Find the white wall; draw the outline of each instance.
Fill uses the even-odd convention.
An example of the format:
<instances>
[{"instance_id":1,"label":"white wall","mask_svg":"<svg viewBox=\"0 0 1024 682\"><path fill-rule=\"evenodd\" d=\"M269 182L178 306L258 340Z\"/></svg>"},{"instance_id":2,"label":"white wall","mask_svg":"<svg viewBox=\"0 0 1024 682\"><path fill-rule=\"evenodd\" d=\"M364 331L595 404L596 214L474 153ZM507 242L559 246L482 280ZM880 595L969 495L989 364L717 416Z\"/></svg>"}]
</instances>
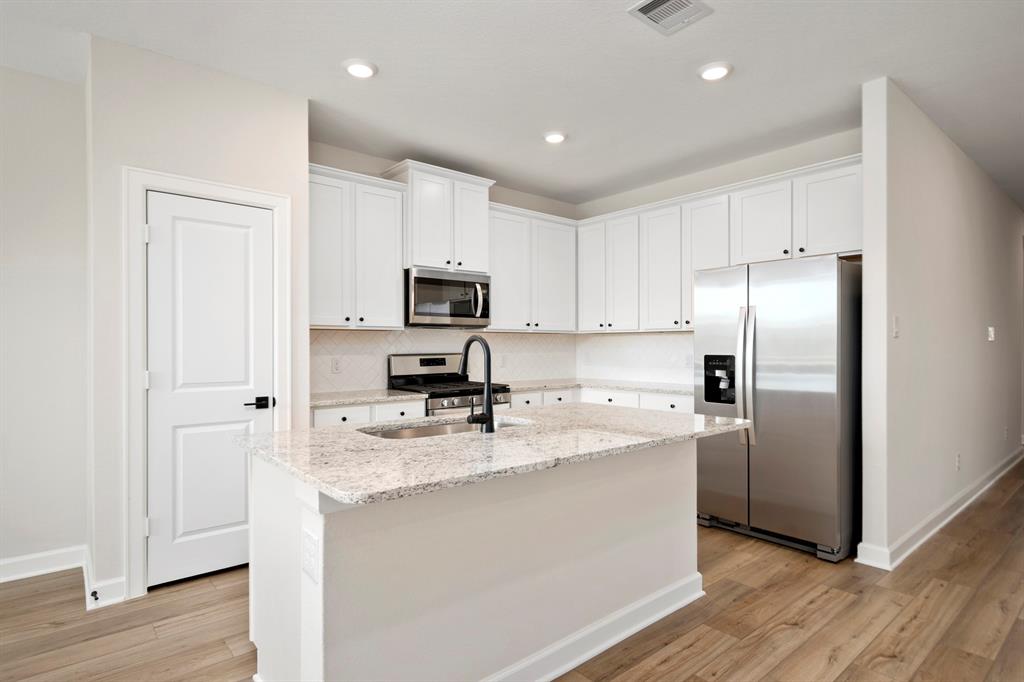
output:
<instances>
[{"instance_id":1,"label":"white wall","mask_svg":"<svg viewBox=\"0 0 1024 682\"><path fill-rule=\"evenodd\" d=\"M81 86L0 67L0 375L0 560L84 544L86 540L85 508L86 378L86 196L85 96Z\"/></svg>"},{"instance_id":2,"label":"white wall","mask_svg":"<svg viewBox=\"0 0 1024 682\"><path fill-rule=\"evenodd\" d=\"M309 150L310 162L349 171L378 176L398 161L374 156L320 142L311 141ZM490 189L490 197L491 201L559 216L572 219L576 219L576 205L499 186L494 184Z\"/></svg>"},{"instance_id":3,"label":"white wall","mask_svg":"<svg viewBox=\"0 0 1024 682\"><path fill-rule=\"evenodd\" d=\"M865 443L865 469L880 480L884 475L885 499L881 509L872 507L882 501L875 495L865 507L865 542L886 549L895 563L1017 454L1022 436L1022 333L1024 309L1024 212L893 83L883 78L864 86L865 236L865 279L873 288L865 294L865 356L864 377L866 406L885 386L884 413L866 414L865 431L878 436ZM899 338L893 338L888 325L899 316ZM996 327L996 341L986 341L987 326ZM884 266L882 284L869 278ZM957 453L962 457L959 472L954 464Z\"/></svg>"},{"instance_id":4,"label":"white wall","mask_svg":"<svg viewBox=\"0 0 1024 682\"><path fill-rule=\"evenodd\" d=\"M576 206L576 218L581 220L586 218L719 187L850 155L861 152L861 129L853 129L737 161L582 203Z\"/></svg>"},{"instance_id":5,"label":"white wall","mask_svg":"<svg viewBox=\"0 0 1024 682\"><path fill-rule=\"evenodd\" d=\"M293 424L301 427L308 419L308 177L308 116L306 100L257 83L131 47L93 38L89 73L91 206L90 245L92 261L93 361L94 374L90 399L93 409L93 525L92 533L93 579L101 581L124 576L124 454L122 444L123 321L122 316L122 171L128 165L291 196L292 210Z\"/></svg>"}]
</instances>

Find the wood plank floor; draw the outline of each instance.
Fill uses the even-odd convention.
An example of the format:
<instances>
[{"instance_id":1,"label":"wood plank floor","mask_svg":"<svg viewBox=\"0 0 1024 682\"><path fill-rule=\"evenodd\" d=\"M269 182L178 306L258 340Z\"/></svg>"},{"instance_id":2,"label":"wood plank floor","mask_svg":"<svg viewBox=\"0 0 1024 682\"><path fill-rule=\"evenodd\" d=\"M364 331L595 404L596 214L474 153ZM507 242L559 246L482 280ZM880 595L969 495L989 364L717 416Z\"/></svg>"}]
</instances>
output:
<instances>
[{"instance_id":1,"label":"wood plank floor","mask_svg":"<svg viewBox=\"0 0 1024 682\"><path fill-rule=\"evenodd\" d=\"M699 562L708 596L646 628L562 677L563 682L596 682L632 680L817 682L972 681L1024 682L1024 462L1013 469L891 574L847 561L834 566L795 551L716 529L699 529ZM157 588L144 598L90 612L84 610L81 571L69 571L0 585L0 680L248 680L255 671L256 653L247 636L247 569L241 568Z\"/></svg>"}]
</instances>

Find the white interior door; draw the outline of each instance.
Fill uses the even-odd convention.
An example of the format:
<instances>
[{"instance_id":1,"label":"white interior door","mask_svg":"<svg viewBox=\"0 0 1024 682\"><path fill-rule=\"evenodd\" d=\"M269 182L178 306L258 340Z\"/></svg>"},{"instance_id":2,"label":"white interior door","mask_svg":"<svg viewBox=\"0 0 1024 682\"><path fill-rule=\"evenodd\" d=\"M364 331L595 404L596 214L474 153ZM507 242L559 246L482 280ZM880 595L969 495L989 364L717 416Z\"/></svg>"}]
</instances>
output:
<instances>
[{"instance_id":1,"label":"white interior door","mask_svg":"<svg viewBox=\"0 0 1024 682\"><path fill-rule=\"evenodd\" d=\"M150 520L148 547L148 585L153 585L247 562L248 558L248 458L235 440L240 435L273 430L273 224L270 210L158 192L147 193L147 221L151 230L148 252L148 364L150 380L148 399L148 512ZM269 406L252 405L258 396L266 397Z\"/></svg>"}]
</instances>

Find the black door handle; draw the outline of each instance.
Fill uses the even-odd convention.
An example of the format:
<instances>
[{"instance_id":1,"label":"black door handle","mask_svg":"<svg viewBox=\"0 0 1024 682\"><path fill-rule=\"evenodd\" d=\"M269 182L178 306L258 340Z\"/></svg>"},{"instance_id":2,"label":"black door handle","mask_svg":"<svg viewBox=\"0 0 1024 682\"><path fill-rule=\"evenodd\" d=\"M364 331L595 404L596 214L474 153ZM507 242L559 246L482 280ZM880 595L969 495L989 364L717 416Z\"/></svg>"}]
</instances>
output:
<instances>
[{"instance_id":1,"label":"black door handle","mask_svg":"<svg viewBox=\"0 0 1024 682\"><path fill-rule=\"evenodd\" d=\"M254 402L243 403L244 406L252 406L256 409L267 409L271 406L270 403L270 396L258 396L254 398ZM274 400L274 404L276 407L276 397Z\"/></svg>"}]
</instances>

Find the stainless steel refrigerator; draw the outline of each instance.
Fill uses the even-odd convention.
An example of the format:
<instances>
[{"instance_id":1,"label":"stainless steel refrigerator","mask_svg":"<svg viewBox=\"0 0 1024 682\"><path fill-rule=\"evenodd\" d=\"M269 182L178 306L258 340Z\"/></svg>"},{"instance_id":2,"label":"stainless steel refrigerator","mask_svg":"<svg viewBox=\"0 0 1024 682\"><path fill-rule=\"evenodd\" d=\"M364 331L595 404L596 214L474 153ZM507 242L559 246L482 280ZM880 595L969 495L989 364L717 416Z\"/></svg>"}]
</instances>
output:
<instances>
[{"instance_id":1,"label":"stainless steel refrigerator","mask_svg":"<svg viewBox=\"0 0 1024 682\"><path fill-rule=\"evenodd\" d=\"M695 413L746 418L754 422L751 430L698 440L698 519L701 524L719 526L814 552L822 559L837 561L849 555L854 525L855 464L860 460L860 265L832 255L746 265L698 272L695 279L694 308Z\"/></svg>"}]
</instances>

